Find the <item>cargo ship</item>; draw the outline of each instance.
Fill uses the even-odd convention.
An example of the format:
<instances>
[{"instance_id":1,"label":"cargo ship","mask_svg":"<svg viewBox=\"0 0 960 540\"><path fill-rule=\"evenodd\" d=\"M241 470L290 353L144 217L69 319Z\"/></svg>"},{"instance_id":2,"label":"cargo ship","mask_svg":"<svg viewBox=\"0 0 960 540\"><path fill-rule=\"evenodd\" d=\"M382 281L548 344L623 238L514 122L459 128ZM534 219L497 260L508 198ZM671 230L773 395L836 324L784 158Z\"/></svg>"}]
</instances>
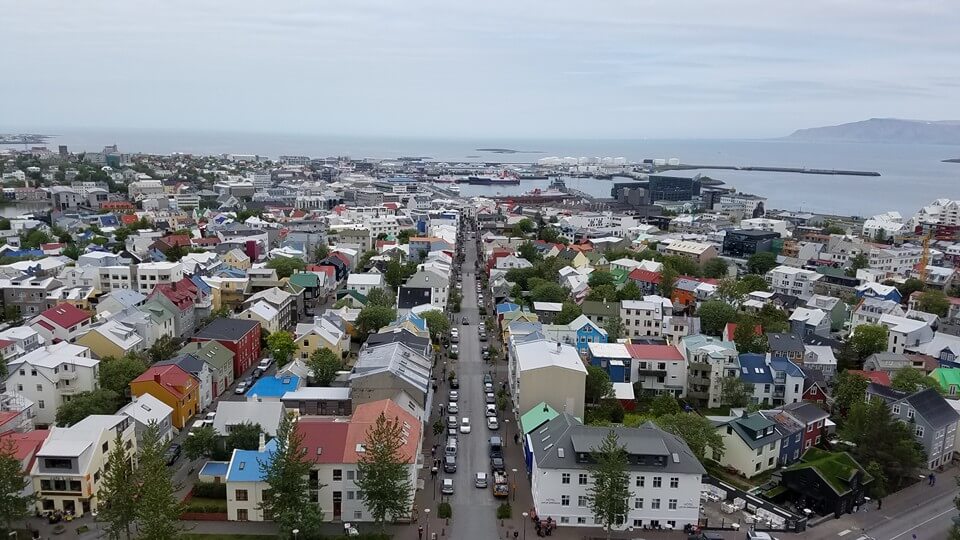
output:
<instances>
[{"instance_id":1,"label":"cargo ship","mask_svg":"<svg viewBox=\"0 0 960 540\"><path fill-rule=\"evenodd\" d=\"M520 185L520 178L515 174L503 172L496 176L468 176L466 183L473 185Z\"/></svg>"}]
</instances>

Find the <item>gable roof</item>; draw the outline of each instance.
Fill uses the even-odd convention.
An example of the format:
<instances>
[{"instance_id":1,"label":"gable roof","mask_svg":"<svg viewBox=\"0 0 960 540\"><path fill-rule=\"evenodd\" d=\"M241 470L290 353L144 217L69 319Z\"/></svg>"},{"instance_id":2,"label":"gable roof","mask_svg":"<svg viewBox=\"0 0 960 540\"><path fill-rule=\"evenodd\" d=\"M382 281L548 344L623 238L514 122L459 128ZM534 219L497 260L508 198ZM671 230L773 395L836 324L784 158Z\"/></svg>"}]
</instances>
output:
<instances>
[{"instance_id":1,"label":"gable roof","mask_svg":"<svg viewBox=\"0 0 960 540\"><path fill-rule=\"evenodd\" d=\"M801 353L805 352L804 345L802 339L795 335L790 333L767 333L768 344L771 351L797 352Z\"/></svg>"},{"instance_id":2,"label":"gable roof","mask_svg":"<svg viewBox=\"0 0 960 540\"><path fill-rule=\"evenodd\" d=\"M192 384L193 380L193 376L178 365L169 364L171 365L155 365L150 367L142 374L132 381L132 383L139 383L152 381L156 382L165 390L179 399L183 398L184 394L180 389Z\"/></svg>"},{"instance_id":3,"label":"gable roof","mask_svg":"<svg viewBox=\"0 0 960 540\"><path fill-rule=\"evenodd\" d=\"M862 483L865 484L874 480L858 462L845 452L829 452L816 448L810 448L804 453L799 462L787 467L785 471L796 471L806 469L810 469L823 479L828 486L838 495L842 495L850 491L850 483L858 474L862 474Z\"/></svg>"},{"instance_id":4,"label":"gable roof","mask_svg":"<svg viewBox=\"0 0 960 540\"><path fill-rule=\"evenodd\" d=\"M202 328L196 333L195 338L204 339L232 341L238 341L249 332L260 325L259 321L231 318L217 318Z\"/></svg>"},{"instance_id":5,"label":"gable roof","mask_svg":"<svg viewBox=\"0 0 960 540\"><path fill-rule=\"evenodd\" d=\"M739 356L740 369L739 378L744 381L755 384L773 384L773 377L767 364L765 354L746 353Z\"/></svg>"},{"instance_id":6,"label":"gable roof","mask_svg":"<svg viewBox=\"0 0 960 540\"><path fill-rule=\"evenodd\" d=\"M191 342L187 343L180 349L179 354L189 354L206 362L211 365L214 369L221 370L227 368L232 369L234 353L216 341L211 340L209 341Z\"/></svg>"},{"instance_id":7,"label":"gable roof","mask_svg":"<svg viewBox=\"0 0 960 540\"><path fill-rule=\"evenodd\" d=\"M936 389L932 388L928 388L907 396L906 401L929 423L933 426L940 426L952 423L956 423L960 418L960 414L949 405Z\"/></svg>"},{"instance_id":8,"label":"gable roof","mask_svg":"<svg viewBox=\"0 0 960 540\"><path fill-rule=\"evenodd\" d=\"M71 304L66 303L59 304L40 313L37 317L43 317L53 323L62 328L67 329L84 321L91 318L91 314Z\"/></svg>"},{"instance_id":9,"label":"gable roof","mask_svg":"<svg viewBox=\"0 0 960 540\"><path fill-rule=\"evenodd\" d=\"M640 344L627 344L626 347L629 352L632 359L639 360L683 361L684 357L676 347L670 345Z\"/></svg>"}]
</instances>

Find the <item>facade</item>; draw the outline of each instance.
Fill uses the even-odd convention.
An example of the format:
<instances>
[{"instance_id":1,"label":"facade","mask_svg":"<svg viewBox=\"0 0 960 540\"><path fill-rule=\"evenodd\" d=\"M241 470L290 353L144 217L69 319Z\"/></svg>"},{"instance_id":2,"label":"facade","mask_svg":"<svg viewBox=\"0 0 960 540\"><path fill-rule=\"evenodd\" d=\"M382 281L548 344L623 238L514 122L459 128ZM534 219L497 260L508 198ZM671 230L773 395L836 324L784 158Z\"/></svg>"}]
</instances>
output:
<instances>
[{"instance_id":1,"label":"facade","mask_svg":"<svg viewBox=\"0 0 960 540\"><path fill-rule=\"evenodd\" d=\"M688 373L686 360L676 347L669 345L654 345L626 344L631 357L631 382L639 382L643 393L649 395L656 395L668 393L678 398L686 397Z\"/></svg>"},{"instance_id":2,"label":"facade","mask_svg":"<svg viewBox=\"0 0 960 540\"><path fill-rule=\"evenodd\" d=\"M952 460L954 454L958 423L960 416L935 389L925 389L909 395L871 383L867 389L867 400L882 399L887 402L893 417L910 425L917 441L924 449L927 460L926 468L933 469Z\"/></svg>"},{"instance_id":3,"label":"facade","mask_svg":"<svg viewBox=\"0 0 960 540\"><path fill-rule=\"evenodd\" d=\"M143 434L151 423L155 423L159 430L161 444L172 440L174 436L172 418L173 409L148 393L132 398L132 401L117 411L117 415L126 415L134 421L136 438L139 443L142 439Z\"/></svg>"},{"instance_id":4,"label":"facade","mask_svg":"<svg viewBox=\"0 0 960 540\"><path fill-rule=\"evenodd\" d=\"M216 341L233 353L233 360L234 378L238 378L251 366L259 362L261 349L260 338L260 323L256 321L226 318L217 318L205 326L193 337L193 341L197 342Z\"/></svg>"},{"instance_id":5,"label":"facade","mask_svg":"<svg viewBox=\"0 0 960 540\"><path fill-rule=\"evenodd\" d=\"M661 303L648 301L624 300L620 304L620 316L624 329L626 337L662 337L663 312Z\"/></svg>"},{"instance_id":6,"label":"facade","mask_svg":"<svg viewBox=\"0 0 960 540\"><path fill-rule=\"evenodd\" d=\"M725 451L719 456L714 453L714 459L723 466L732 468L748 479L776 467L780 453L780 446L783 435L776 429L777 423L758 412L748 414L744 412L742 416L726 417L706 417L715 425L717 432L724 440Z\"/></svg>"},{"instance_id":7,"label":"facade","mask_svg":"<svg viewBox=\"0 0 960 540\"><path fill-rule=\"evenodd\" d=\"M182 347L178 354L190 354L204 361L210 366L211 376L211 393L215 398L223 393L235 381L233 366L233 352L216 341L207 341L205 342L189 342Z\"/></svg>"},{"instance_id":8,"label":"facade","mask_svg":"<svg viewBox=\"0 0 960 540\"><path fill-rule=\"evenodd\" d=\"M136 267L136 272L137 286L139 291L144 294L148 294L153 291L156 286L162 284L171 284L184 279L182 265L178 262L153 262L151 263L142 263Z\"/></svg>"},{"instance_id":9,"label":"facade","mask_svg":"<svg viewBox=\"0 0 960 540\"><path fill-rule=\"evenodd\" d=\"M92 314L69 304L60 304L42 312L30 321L30 327L37 331L46 343L54 343L62 341L73 343L79 337L88 331L92 322Z\"/></svg>"},{"instance_id":10,"label":"facade","mask_svg":"<svg viewBox=\"0 0 960 540\"><path fill-rule=\"evenodd\" d=\"M137 332L135 327L126 325L116 320L110 320L103 324L92 328L77 340L77 344L88 347L97 358L113 357L120 358L130 353L145 349L145 340Z\"/></svg>"},{"instance_id":11,"label":"facade","mask_svg":"<svg viewBox=\"0 0 960 540\"><path fill-rule=\"evenodd\" d=\"M33 422L39 427L54 425L57 410L62 404L81 392L89 392L99 388L99 360L93 359L88 348L64 342L54 344L34 350L8 362L8 375L6 383L8 389L15 391L36 404L36 415Z\"/></svg>"},{"instance_id":12,"label":"facade","mask_svg":"<svg viewBox=\"0 0 960 540\"><path fill-rule=\"evenodd\" d=\"M772 232L756 229L742 229L727 231L724 237L722 249L723 255L732 257L747 258L755 253L772 251L773 247L773 241L777 239L781 236L778 232Z\"/></svg>"},{"instance_id":13,"label":"facade","mask_svg":"<svg viewBox=\"0 0 960 540\"><path fill-rule=\"evenodd\" d=\"M151 367L130 383L131 395L138 396L149 394L172 408L172 424L178 429L183 429L192 417L200 411L199 402L200 385L198 380L189 373L175 365L156 365Z\"/></svg>"},{"instance_id":14,"label":"facade","mask_svg":"<svg viewBox=\"0 0 960 540\"><path fill-rule=\"evenodd\" d=\"M736 377L739 369L738 354L733 342L721 340L701 335L685 336L679 340L677 347L685 359L688 371L687 382L687 398L701 406L711 408L720 406L722 379L726 377Z\"/></svg>"},{"instance_id":15,"label":"facade","mask_svg":"<svg viewBox=\"0 0 960 540\"><path fill-rule=\"evenodd\" d=\"M511 340L509 355L509 382L511 392L518 410L527 411L538 403L545 402L556 410L582 418L584 409L584 388L587 371L578 353L573 347L534 335L527 338Z\"/></svg>"},{"instance_id":16,"label":"facade","mask_svg":"<svg viewBox=\"0 0 960 540\"><path fill-rule=\"evenodd\" d=\"M767 282L771 286L771 291L789 295L796 296L802 299L808 299L814 294L813 287L817 280L821 278L821 274L808 270L787 266L781 265L768 272L765 277Z\"/></svg>"}]
</instances>

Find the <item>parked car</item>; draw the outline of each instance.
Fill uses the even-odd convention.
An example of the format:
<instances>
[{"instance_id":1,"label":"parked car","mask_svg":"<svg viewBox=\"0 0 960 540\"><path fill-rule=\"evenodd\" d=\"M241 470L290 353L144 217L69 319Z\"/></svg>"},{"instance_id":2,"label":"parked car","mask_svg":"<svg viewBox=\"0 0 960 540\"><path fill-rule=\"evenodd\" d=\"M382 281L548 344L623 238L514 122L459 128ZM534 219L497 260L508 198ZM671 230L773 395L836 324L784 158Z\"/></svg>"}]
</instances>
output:
<instances>
[{"instance_id":1,"label":"parked car","mask_svg":"<svg viewBox=\"0 0 960 540\"><path fill-rule=\"evenodd\" d=\"M245 393L248 389L248 383L244 381L241 381L236 387L234 391L235 395L241 395Z\"/></svg>"},{"instance_id":2,"label":"parked car","mask_svg":"<svg viewBox=\"0 0 960 540\"><path fill-rule=\"evenodd\" d=\"M483 472L478 472L475 476L475 486L478 488L484 488L488 487L488 477L487 473Z\"/></svg>"},{"instance_id":3,"label":"parked car","mask_svg":"<svg viewBox=\"0 0 960 540\"><path fill-rule=\"evenodd\" d=\"M720 534L715 532L709 531L704 531L694 534L688 535L688 540L724 540L724 537Z\"/></svg>"},{"instance_id":4,"label":"parked car","mask_svg":"<svg viewBox=\"0 0 960 540\"><path fill-rule=\"evenodd\" d=\"M444 472L449 473L455 473L457 469L456 459L455 456L444 456Z\"/></svg>"},{"instance_id":5,"label":"parked car","mask_svg":"<svg viewBox=\"0 0 960 540\"><path fill-rule=\"evenodd\" d=\"M172 466L179 457L181 453L181 446L175 443L170 445L167 449L164 455L165 461L168 466Z\"/></svg>"},{"instance_id":6,"label":"parked car","mask_svg":"<svg viewBox=\"0 0 960 540\"><path fill-rule=\"evenodd\" d=\"M259 363L257 367L265 371L271 366L273 361L272 358L268 357L263 359L259 362Z\"/></svg>"},{"instance_id":7,"label":"parked car","mask_svg":"<svg viewBox=\"0 0 960 540\"><path fill-rule=\"evenodd\" d=\"M252 375L253 379L258 379L264 374L265 370L259 367L258 367L253 370Z\"/></svg>"},{"instance_id":8,"label":"parked car","mask_svg":"<svg viewBox=\"0 0 960 540\"><path fill-rule=\"evenodd\" d=\"M453 343L450 347L449 351L451 355L458 355L459 353L458 345Z\"/></svg>"},{"instance_id":9,"label":"parked car","mask_svg":"<svg viewBox=\"0 0 960 540\"><path fill-rule=\"evenodd\" d=\"M484 392L486 393L490 393L494 392L493 384L489 382L485 382L484 385Z\"/></svg>"},{"instance_id":10,"label":"parked car","mask_svg":"<svg viewBox=\"0 0 960 540\"><path fill-rule=\"evenodd\" d=\"M483 382L486 383L493 383L493 380L492 375L488 374L484 374L483 377Z\"/></svg>"},{"instance_id":11,"label":"parked car","mask_svg":"<svg viewBox=\"0 0 960 540\"><path fill-rule=\"evenodd\" d=\"M497 416L497 412L496 407L494 404L487 404L486 407L485 412L485 416L490 417L495 417Z\"/></svg>"},{"instance_id":12,"label":"parked car","mask_svg":"<svg viewBox=\"0 0 960 540\"><path fill-rule=\"evenodd\" d=\"M487 334L484 332L483 332L479 334L479 338L481 342L483 342L487 341Z\"/></svg>"},{"instance_id":13,"label":"parked car","mask_svg":"<svg viewBox=\"0 0 960 540\"><path fill-rule=\"evenodd\" d=\"M491 392L487 392L485 395L485 403L489 404L493 404L496 402L496 398L495 394Z\"/></svg>"},{"instance_id":14,"label":"parked car","mask_svg":"<svg viewBox=\"0 0 960 540\"><path fill-rule=\"evenodd\" d=\"M459 389L459 384L460 386L459 379L455 377L454 378L450 380L450 387L453 389Z\"/></svg>"},{"instance_id":15,"label":"parked car","mask_svg":"<svg viewBox=\"0 0 960 540\"><path fill-rule=\"evenodd\" d=\"M454 402L455 402L459 401L459 392L456 390L450 390L449 393L449 401Z\"/></svg>"},{"instance_id":16,"label":"parked car","mask_svg":"<svg viewBox=\"0 0 960 540\"><path fill-rule=\"evenodd\" d=\"M505 464L503 458L499 457L491 458L491 468L493 472L505 472Z\"/></svg>"},{"instance_id":17,"label":"parked car","mask_svg":"<svg viewBox=\"0 0 960 540\"><path fill-rule=\"evenodd\" d=\"M459 410L457 402L449 402L447 407L447 411L452 414L458 414Z\"/></svg>"},{"instance_id":18,"label":"parked car","mask_svg":"<svg viewBox=\"0 0 960 540\"><path fill-rule=\"evenodd\" d=\"M487 423L488 429L493 430L498 430L499 426L499 423L497 417L493 416L494 417L487 417Z\"/></svg>"},{"instance_id":19,"label":"parked car","mask_svg":"<svg viewBox=\"0 0 960 540\"><path fill-rule=\"evenodd\" d=\"M461 418L460 433L465 434L470 433L471 429L470 419L465 417Z\"/></svg>"},{"instance_id":20,"label":"parked car","mask_svg":"<svg viewBox=\"0 0 960 540\"><path fill-rule=\"evenodd\" d=\"M442 484L441 493L445 495L454 495L454 484L452 479L444 478Z\"/></svg>"}]
</instances>

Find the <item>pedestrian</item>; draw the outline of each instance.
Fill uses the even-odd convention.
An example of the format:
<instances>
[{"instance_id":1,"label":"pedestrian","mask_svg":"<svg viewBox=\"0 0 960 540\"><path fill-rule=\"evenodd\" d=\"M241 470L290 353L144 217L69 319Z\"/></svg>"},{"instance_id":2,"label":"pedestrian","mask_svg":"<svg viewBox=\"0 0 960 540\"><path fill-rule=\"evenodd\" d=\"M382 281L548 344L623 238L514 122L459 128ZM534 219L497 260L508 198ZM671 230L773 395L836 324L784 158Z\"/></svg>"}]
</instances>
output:
<instances>
[{"instance_id":1,"label":"pedestrian","mask_svg":"<svg viewBox=\"0 0 960 540\"><path fill-rule=\"evenodd\" d=\"M424 529L423 526L419 526L418 529L418 536L419 540L422 540L423 536Z\"/></svg>"},{"instance_id":2,"label":"pedestrian","mask_svg":"<svg viewBox=\"0 0 960 540\"><path fill-rule=\"evenodd\" d=\"M879 511L882 507L882 498L879 498L877 501L877 510Z\"/></svg>"},{"instance_id":3,"label":"pedestrian","mask_svg":"<svg viewBox=\"0 0 960 540\"><path fill-rule=\"evenodd\" d=\"M928 476L928 486L933 486L934 484L934 474L932 473L931 472Z\"/></svg>"},{"instance_id":4,"label":"pedestrian","mask_svg":"<svg viewBox=\"0 0 960 540\"><path fill-rule=\"evenodd\" d=\"M436 457L436 453L437 445L433 445L432 448L431 453L432 451L432 457L434 458Z\"/></svg>"},{"instance_id":5,"label":"pedestrian","mask_svg":"<svg viewBox=\"0 0 960 540\"><path fill-rule=\"evenodd\" d=\"M519 434L516 434L515 432L514 437L515 444L519 444Z\"/></svg>"}]
</instances>

